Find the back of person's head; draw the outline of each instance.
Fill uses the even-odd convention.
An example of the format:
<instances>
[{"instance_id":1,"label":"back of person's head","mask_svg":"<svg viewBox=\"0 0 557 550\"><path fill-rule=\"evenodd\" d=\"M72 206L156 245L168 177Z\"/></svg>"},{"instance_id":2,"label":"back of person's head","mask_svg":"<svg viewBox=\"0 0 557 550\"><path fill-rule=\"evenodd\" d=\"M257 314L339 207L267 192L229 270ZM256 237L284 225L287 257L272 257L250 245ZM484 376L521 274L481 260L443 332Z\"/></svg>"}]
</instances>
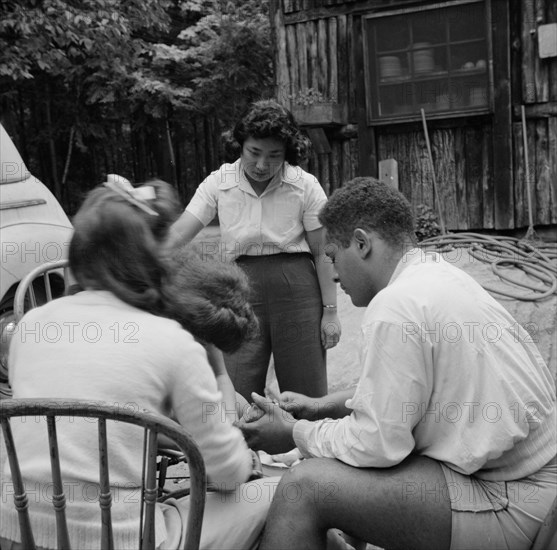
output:
<instances>
[{"instance_id":1,"label":"back of person's head","mask_svg":"<svg viewBox=\"0 0 557 550\"><path fill-rule=\"evenodd\" d=\"M174 196L165 182L151 182L147 185L154 187L154 198L144 202L156 215L148 213L115 191L105 186L99 186L89 193L73 220L74 232L69 249L69 264L79 288L110 291L129 304L155 313L161 311L162 305L160 289L164 268L160 258L160 241L165 236L179 206L173 206Z\"/></svg>"},{"instance_id":2,"label":"back of person's head","mask_svg":"<svg viewBox=\"0 0 557 550\"><path fill-rule=\"evenodd\" d=\"M378 233L382 239L394 247L399 247L410 242L415 242L414 221L411 206L405 197L397 190L391 186L370 177L356 177L334 192L319 214L319 219L327 231L329 240L345 248L349 246L355 229L359 228Z\"/></svg>"},{"instance_id":3,"label":"back of person's head","mask_svg":"<svg viewBox=\"0 0 557 550\"><path fill-rule=\"evenodd\" d=\"M166 305L166 315L178 321L184 328L201 341L213 344L224 352L235 352L243 343L254 338L258 333L258 323L249 301L250 288L246 274L235 264L224 263L202 254L192 245L176 247L168 253L166 260L166 275L163 285L163 293Z\"/></svg>"},{"instance_id":4,"label":"back of person's head","mask_svg":"<svg viewBox=\"0 0 557 550\"><path fill-rule=\"evenodd\" d=\"M259 100L249 105L235 126L233 132L234 139L242 146L245 140L250 137L255 139L274 138L282 141L285 146L285 159L289 164L296 166L306 159L310 150L310 141L301 131L295 119L290 111L274 100Z\"/></svg>"}]
</instances>

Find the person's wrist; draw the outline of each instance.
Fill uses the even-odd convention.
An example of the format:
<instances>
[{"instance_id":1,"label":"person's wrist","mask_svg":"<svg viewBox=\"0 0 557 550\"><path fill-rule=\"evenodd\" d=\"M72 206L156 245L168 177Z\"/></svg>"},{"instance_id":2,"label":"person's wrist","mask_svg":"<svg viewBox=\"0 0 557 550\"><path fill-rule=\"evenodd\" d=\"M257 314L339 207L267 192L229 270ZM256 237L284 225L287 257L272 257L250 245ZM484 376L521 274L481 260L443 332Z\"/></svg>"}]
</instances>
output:
<instances>
[{"instance_id":1,"label":"person's wrist","mask_svg":"<svg viewBox=\"0 0 557 550\"><path fill-rule=\"evenodd\" d=\"M259 479L263 477L262 464L259 456L257 452L252 449L250 449L252 464L252 471L248 481Z\"/></svg>"},{"instance_id":2,"label":"person's wrist","mask_svg":"<svg viewBox=\"0 0 557 550\"><path fill-rule=\"evenodd\" d=\"M327 396L323 396L325 397L314 398L314 404L311 409L311 416L306 419L312 421L316 421L322 419L322 413L326 403L325 398L326 400Z\"/></svg>"},{"instance_id":3,"label":"person's wrist","mask_svg":"<svg viewBox=\"0 0 557 550\"><path fill-rule=\"evenodd\" d=\"M336 316L337 314L337 306L323 306L323 315L330 316Z\"/></svg>"}]
</instances>

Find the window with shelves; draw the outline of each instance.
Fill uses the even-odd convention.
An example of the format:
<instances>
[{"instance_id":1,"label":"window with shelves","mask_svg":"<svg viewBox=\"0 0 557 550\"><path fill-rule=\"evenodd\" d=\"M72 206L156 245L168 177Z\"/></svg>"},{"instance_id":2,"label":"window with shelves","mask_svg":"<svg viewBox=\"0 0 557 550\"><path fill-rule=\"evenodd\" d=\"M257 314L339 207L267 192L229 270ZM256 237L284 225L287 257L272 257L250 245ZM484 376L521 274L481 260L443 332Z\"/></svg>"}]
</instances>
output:
<instances>
[{"instance_id":1,"label":"window with shelves","mask_svg":"<svg viewBox=\"0 0 557 550\"><path fill-rule=\"evenodd\" d=\"M368 92L368 118L375 123L397 119L419 118L422 107L431 118L487 113L490 106L490 46L485 1L469 0L373 14L364 17L366 85Z\"/></svg>"}]
</instances>

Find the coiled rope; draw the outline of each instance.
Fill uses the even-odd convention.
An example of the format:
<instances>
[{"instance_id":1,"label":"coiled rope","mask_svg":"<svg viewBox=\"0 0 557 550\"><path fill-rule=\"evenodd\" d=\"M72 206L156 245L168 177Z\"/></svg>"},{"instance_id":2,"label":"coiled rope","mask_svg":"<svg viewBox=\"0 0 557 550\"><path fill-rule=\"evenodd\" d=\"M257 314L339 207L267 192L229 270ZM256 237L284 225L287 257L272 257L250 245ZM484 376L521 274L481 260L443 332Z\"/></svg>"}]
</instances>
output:
<instances>
[{"instance_id":1,"label":"coiled rope","mask_svg":"<svg viewBox=\"0 0 557 550\"><path fill-rule=\"evenodd\" d=\"M445 234L423 240L418 244L421 248L442 253L459 248L467 248L470 255L474 258L490 264L494 274L507 283L528 289L528 293L507 290L483 284L484 288L490 292L523 301L537 301L545 299L555 293L557 289L557 243L548 243L541 241L533 241L503 236L492 236L466 232L461 233ZM507 268L517 268L528 276L528 280L521 280L506 274Z\"/></svg>"}]
</instances>

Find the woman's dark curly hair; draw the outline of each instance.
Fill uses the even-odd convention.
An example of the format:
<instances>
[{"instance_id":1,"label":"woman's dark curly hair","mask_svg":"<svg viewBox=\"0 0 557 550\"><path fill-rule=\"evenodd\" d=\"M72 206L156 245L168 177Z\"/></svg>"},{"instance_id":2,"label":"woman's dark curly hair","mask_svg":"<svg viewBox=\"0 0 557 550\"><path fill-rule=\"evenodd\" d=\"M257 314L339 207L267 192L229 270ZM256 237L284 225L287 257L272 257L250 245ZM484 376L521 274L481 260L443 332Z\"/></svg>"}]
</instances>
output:
<instances>
[{"instance_id":1,"label":"woman's dark curly hair","mask_svg":"<svg viewBox=\"0 0 557 550\"><path fill-rule=\"evenodd\" d=\"M249 137L260 139L269 137L281 140L285 145L285 160L291 165L296 166L306 159L310 152L311 142L301 131L295 119L289 110L274 100L260 100L251 104L244 113L233 129L233 136L237 143L243 146L244 141Z\"/></svg>"},{"instance_id":2,"label":"woman's dark curly hair","mask_svg":"<svg viewBox=\"0 0 557 550\"><path fill-rule=\"evenodd\" d=\"M411 206L405 197L400 192L389 185L370 177L356 177L334 192L319 214L319 219L327 231L328 238L331 242L336 243L345 248L349 247L355 229L359 228L369 231L375 231L387 242L393 246L402 246L410 241L415 242L414 221Z\"/></svg>"},{"instance_id":3,"label":"woman's dark curly hair","mask_svg":"<svg viewBox=\"0 0 557 550\"><path fill-rule=\"evenodd\" d=\"M163 283L163 295L166 306L166 315L177 321L195 337L203 342L210 343L225 352L234 352L245 342L255 338L258 333L258 321L249 302L250 288L246 274L236 264L224 263L201 253L192 245L177 246L169 252L166 258L166 276Z\"/></svg>"}]
</instances>

